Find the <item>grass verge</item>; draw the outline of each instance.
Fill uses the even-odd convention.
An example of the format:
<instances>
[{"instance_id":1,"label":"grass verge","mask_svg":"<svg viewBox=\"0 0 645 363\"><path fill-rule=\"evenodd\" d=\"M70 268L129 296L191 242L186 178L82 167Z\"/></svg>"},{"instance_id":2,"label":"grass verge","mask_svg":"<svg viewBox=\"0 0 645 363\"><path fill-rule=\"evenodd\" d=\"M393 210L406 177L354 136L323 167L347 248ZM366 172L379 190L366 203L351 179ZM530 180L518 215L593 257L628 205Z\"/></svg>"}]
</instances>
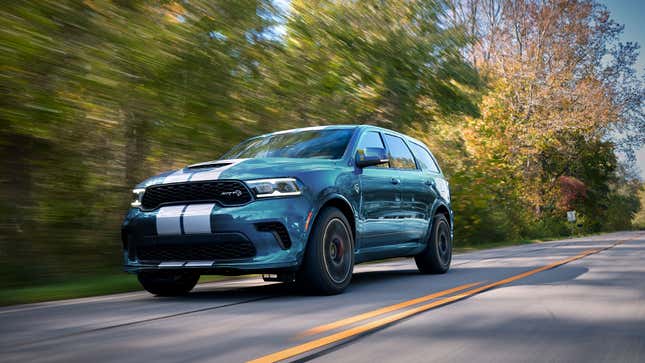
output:
<instances>
[{"instance_id":1,"label":"grass verge","mask_svg":"<svg viewBox=\"0 0 645 363\"><path fill-rule=\"evenodd\" d=\"M453 248L453 253L456 254L464 253L482 250L513 246L545 242L552 240L561 239L559 238L552 238L554 239L526 240L515 241L501 242L494 242L472 245L458 246Z\"/></svg>"},{"instance_id":2,"label":"grass verge","mask_svg":"<svg viewBox=\"0 0 645 363\"><path fill-rule=\"evenodd\" d=\"M76 278L46 285L14 288L0 290L0 306L12 305L69 299L95 296L127 292L138 291L142 290L135 276L127 273L110 275ZM199 283L211 282L216 281L234 278L229 276L209 276L201 276Z\"/></svg>"},{"instance_id":3,"label":"grass verge","mask_svg":"<svg viewBox=\"0 0 645 363\"><path fill-rule=\"evenodd\" d=\"M595 233L584 234L569 236L556 236L537 239L529 239L512 241L496 242L485 243L473 245L457 246L452 249L455 254L471 252L482 250L521 245L540 243L558 240L564 240L591 236L606 233L608 232L599 232Z\"/></svg>"}]
</instances>

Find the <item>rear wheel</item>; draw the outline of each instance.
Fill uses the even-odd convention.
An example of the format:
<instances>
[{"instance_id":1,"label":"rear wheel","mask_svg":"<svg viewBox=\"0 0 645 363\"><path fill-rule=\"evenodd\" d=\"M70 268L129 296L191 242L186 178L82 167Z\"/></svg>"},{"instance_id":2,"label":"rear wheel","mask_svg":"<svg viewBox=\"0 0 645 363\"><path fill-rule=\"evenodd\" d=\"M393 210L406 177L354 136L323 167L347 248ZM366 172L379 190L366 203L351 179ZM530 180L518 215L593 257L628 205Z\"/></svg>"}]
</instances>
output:
<instances>
[{"instance_id":1,"label":"rear wheel","mask_svg":"<svg viewBox=\"0 0 645 363\"><path fill-rule=\"evenodd\" d=\"M166 271L152 271L148 272L141 272L137 274L138 280L145 290L155 295L164 296L176 296L185 294L192 290L199 279L200 275L192 272Z\"/></svg>"},{"instance_id":2,"label":"rear wheel","mask_svg":"<svg viewBox=\"0 0 645 363\"><path fill-rule=\"evenodd\" d=\"M340 210L330 207L321 211L312 230L306 249L303 266L297 274L296 279L299 286L316 293L328 295L342 292L350 283L354 266L353 236L346 218Z\"/></svg>"},{"instance_id":3,"label":"rear wheel","mask_svg":"<svg viewBox=\"0 0 645 363\"><path fill-rule=\"evenodd\" d=\"M452 252L452 242L449 223L443 214L439 214L434 217L432 228L427 246L425 250L419 254L415 256L415 261L420 272L430 274L442 274L448 271L451 262Z\"/></svg>"}]
</instances>

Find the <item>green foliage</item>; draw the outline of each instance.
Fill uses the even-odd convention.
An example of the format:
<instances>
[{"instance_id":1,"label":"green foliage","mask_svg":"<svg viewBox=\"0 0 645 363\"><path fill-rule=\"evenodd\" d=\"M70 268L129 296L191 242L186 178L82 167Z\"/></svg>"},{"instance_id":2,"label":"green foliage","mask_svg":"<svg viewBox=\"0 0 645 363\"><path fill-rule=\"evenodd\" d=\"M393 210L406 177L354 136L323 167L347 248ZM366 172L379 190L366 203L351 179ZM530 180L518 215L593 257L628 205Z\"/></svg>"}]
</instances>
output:
<instances>
[{"instance_id":1,"label":"green foliage","mask_svg":"<svg viewBox=\"0 0 645 363\"><path fill-rule=\"evenodd\" d=\"M118 270L120 259L119 225L128 201L130 188L150 174L189 162L214 158L236 141L256 132L254 128L267 114L268 102L257 101L263 90L262 66L270 60L279 43L266 34L277 21L277 11L268 0L232 2L227 1L155 2L137 2L126 5L120 2L64 1L10 2L0 10L2 28L0 42L5 49L0 56L2 82L0 148L1 155L0 205L2 220L0 239L3 284L12 285L34 280L55 279L63 275L95 270ZM33 268L21 269L26 263Z\"/></svg>"},{"instance_id":2,"label":"green foliage","mask_svg":"<svg viewBox=\"0 0 645 363\"><path fill-rule=\"evenodd\" d=\"M0 9L0 123L0 268L2 288L55 281L66 277L119 271L121 261L119 227L133 186L147 176L189 163L213 159L246 137L289 127L336 123L379 124L412 134L430 145L450 179L456 218L457 245L567 234L557 181L562 175L583 181L588 196L575 201L587 231L626 228L639 205L634 197L639 184L622 174L607 136L611 130L631 132L642 125L642 86L631 74L636 46L614 44L621 28L604 16L596 3L535 4L520 15L535 20L521 23L539 27L539 19L554 19L573 28L552 27L519 32L527 39L509 38L506 30L513 29L514 18L497 19L500 28L491 33L472 31L479 18L454 21L455 2L430 0L393 1L293 0L287 13L281 12L271 0L121 1L46 0L27 2L9 2ZM550 64L535 64L533 60L550 60ZM523 52L547 52L529 57ZM580 7L561 11L557 6ZM506 18L517 12L500 12Z\"/></svg>"}]
</instances>

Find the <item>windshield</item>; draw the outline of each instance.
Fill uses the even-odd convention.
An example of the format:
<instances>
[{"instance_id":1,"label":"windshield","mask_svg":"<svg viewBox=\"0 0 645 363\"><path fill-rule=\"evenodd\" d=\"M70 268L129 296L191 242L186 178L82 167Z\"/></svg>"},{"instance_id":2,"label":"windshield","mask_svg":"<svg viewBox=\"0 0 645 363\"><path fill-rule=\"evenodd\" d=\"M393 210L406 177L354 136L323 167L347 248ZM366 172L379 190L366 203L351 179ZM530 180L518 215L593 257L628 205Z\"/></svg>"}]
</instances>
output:
<instances>
[{"instance_id":1,"label":"windshield","mask_svg":"<svg viewBox=\"0 0 645 363\"><path fill-rule=\"evenodd\" d=\"M354 131L353 127L344 129L325 129L307 130L281 133L249 139L234 147L221 158L225 159L282 157L287 158L306 158L329 159L337 159L341 158Z\"/></svg>"}]
</instances>

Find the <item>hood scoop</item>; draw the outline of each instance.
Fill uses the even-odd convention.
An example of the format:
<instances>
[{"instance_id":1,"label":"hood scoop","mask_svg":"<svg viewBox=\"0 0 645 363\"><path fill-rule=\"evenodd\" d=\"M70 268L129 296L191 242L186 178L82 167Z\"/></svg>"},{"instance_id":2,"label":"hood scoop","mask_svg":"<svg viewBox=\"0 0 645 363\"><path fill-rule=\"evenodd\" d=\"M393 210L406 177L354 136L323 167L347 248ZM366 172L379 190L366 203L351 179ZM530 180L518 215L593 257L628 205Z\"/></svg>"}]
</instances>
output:
<instances>
[{"instance_id":1,"label":"hood scoop","mask_svg":"<svg viewBox=\"0 0 645 363\"><path fill-rule=\"evenodd\" d=\"M187 166L188 169L203 169L218 168L230 165L233 163L227 162L208 161L210 162L207 162L199 163Z\"/></svg>"}]
</instances>

